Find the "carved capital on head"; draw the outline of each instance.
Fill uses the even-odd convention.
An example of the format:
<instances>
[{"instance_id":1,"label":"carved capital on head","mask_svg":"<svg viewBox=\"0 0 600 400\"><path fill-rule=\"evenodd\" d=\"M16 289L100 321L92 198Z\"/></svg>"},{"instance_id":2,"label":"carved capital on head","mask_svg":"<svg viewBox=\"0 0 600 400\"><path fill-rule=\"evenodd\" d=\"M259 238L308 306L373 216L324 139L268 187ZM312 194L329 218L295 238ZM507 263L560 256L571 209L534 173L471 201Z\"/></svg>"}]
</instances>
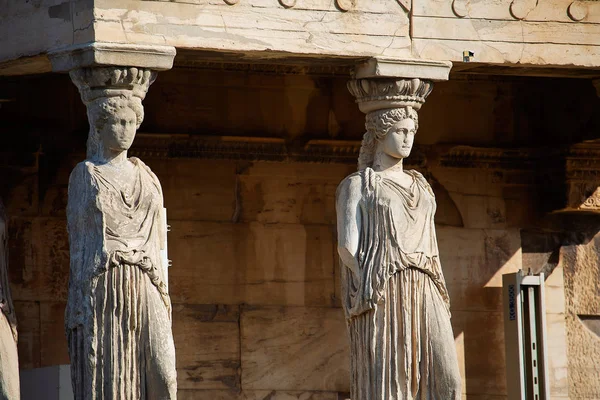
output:
<instances>
[{"instance_id":1,"label":"carved capital on head","mask_svg":"<svg viewBox=\"0 0 600 400\"><path fill-rule=\"evenodd\" d=\"M70 76L74 84L78 87L82 100L86 105L99 98L118 97L129 98L133 96L142 100L144 99L149 87L154 81L156 77L156 72L147 69L132 67L93 67L89 68L81 68L70 71Z\"/></svg>"},{"instance_id":2,"label":"carved capital on head","mask_svg":"<svg viewBox=\"0 0 600 400\"><path fill-rule=\"evenodd\" d=\"M83 102L86 106L90 128L87 145L87 155L89 159L104 159L103 148L107 146L115 146L102 143L109 137L114 135L106 132L115 132L120 129L116 125L125 123L124 129L128 132L126 136L122 133L118 135L123 137L127 136L127 140L117 146L123 150L127 150L130 146L135 135L135 131L140 127L144 117L144 111L142 103L150 86L156 78L156 72L146 68L112 66L114 67L88 67L71 70L69 74L73 82L78 88Z\"/></svg>"},{"instance_id":3,"label":"carved capital on head","mask_svg":"<svg viewBox=\"0 0 600 400\"><path fill-rule=\"evenodd\" d=\"M353 80L348 83L349 90L355 97L361 111L367 113L384 109L411 107L418 111L432 90L434 81L442 81L447 80L452 66L451 62L446 62L423 60L395 60L376 57L367 59L356 66L353 73Z\"/></svg>"},{"instance_id":4,"label":"carved capital on head","mask_svg":"<svg viewBox=\"0 0 600 400\"><path fill-rule=\"evenodd\" d=\"M123 138L123 133L116 133L118 123L126 126L128 141L122 143L106 145L111 148L115 146L123 150L128 149L135 133L143 119L143 109L142 102L158 71L171 69L176 51L174 47L161 45L146 45L131 43L91 42L54 50L48 53L54 72L69 72L71 79L78 88L83 102L87 107L88 118L90 125L90 135L88 139L88 157L99 157L101 131L112 131L112 136Z\"/></svg>"},{"instance_id":5,"label":"carved capital on head","mask_svg":"<svg viewBox=\"0 0 600 400\"><path fill-rule=\"evenodd\" d=\"M433 89L433 82L416 78L414 79L399 79L373 78L371 79L363 79L353 80L348 83L348 89L355 97L360 110L365 113L369 113L375 111L384 109L410 107L419 110L424 102Z\"/></svg>"},{"instance_id":6,"label":"carved capital on head","mask_svg":"<svg viewBox=\"0 0 600 400\"><path fill-rule=\"evenodd\" d=\"M78 88L83 102L86 106L88 119L90 126L87 147L87 154L89 159L102 159L103 141L114 135L106 132L115 132L122 128L117 128L118 124L123 123L127 124L124 131L117 136L123 136L123 132L127 131L129 139L118 145L123 150L127 150L131 144L136 131L143 121L144 113L142 102L150 86L156 78L156 72L147 69L132 67L92 67L90 68L81 68L70 71L71 79Z\"/></svg>"},{"instance_id":7,"label":"carved capital on head","mask_svg":"<svg viewBox=\"0 0 600 400\"><path fill-rule=\"evenodd\" d=\"M356 66L353 75L355 79L348 82L348 89L355 98L360 110L366 114L366 131L363 138L359 154L358 165L359 170L379 165L385 154L398 158L407 158L411 150L414 137L419 125L417 112L425 102L433 88L433 81L438 80L447 80L452 63L422 60L392 60L376 58L370 58ZM393 145L396 150L390 150L394 155L386 153L384 139L391 129L398 129L405 132L407 142L401 147L396 141Z\"/></svg>"}]
</instances>

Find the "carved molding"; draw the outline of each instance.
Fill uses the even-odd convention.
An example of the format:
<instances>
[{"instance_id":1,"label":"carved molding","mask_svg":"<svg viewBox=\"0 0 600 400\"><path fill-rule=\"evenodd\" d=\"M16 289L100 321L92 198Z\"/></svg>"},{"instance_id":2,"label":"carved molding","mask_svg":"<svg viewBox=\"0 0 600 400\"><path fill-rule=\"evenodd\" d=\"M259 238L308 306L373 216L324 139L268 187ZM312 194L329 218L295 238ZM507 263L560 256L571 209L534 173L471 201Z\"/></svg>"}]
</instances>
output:
<instances>
[{"instance_id":1,"label":"carved molding","mask_svg":"<svg viewBox=\"0 0 600 400\"><path fill-rule=\"evenodd\" d=\"M582 1L576 0L570 4L567 10L568 16L574 21L578 22L584 19L588 14L588 6Z\"/></svg>"},{"instance_id":2,"label":"carved molding","mask_svg":"<svg viewBox=\"0 0 600 400\"><path fill-rule=\"evenodd\" d=\"M130 154L140 157L221 159L232 160L257 161L287 161L356 164L360 147L360 141L312 140L302 144L295 145L278 138L233 137L225 136L203 136L138 133Z\"/></svg>"},{"instance_id":3,"label":"carved molding","mask_svg":"<svg viewBox=\"0 0 600 400\"><path fill-rule=\"evenodd\" d=\"M452 7L454 14L461 18L467 17L468 13L468 9L470 1L468 0L454 0L452 4Z\"/></svg>"},{"instance_id":4,"label":"carved molding","mask_svg":"<svg viewBox=\"0 0 600 400\"><path fill-rule=\"evenodd\" d=\"M513 0L510 6L510 13L515 19L522 20L526 18L528 14L536 8L538 4L538 0Z\"/></svg>"},{"instance_id":5,"label":"carved molding","mask_svg":"<svg viewBox=\"0 0 600 400\"><path fill-rule=\"evenodd\" d=\"M459 146L452 148L440 157L440 163L441 167L460 168L472 168L493 171L504 180L512 172L512 178L524 184L533 184L539 187L544 196L555 196L563 191L564 199L558 198L551 199L555 203L549 211L570 212L584 211L600 213L600 144L586 143L562 149L510 149L478 148L466 146ZM504 183L513 184L516 182L508 182Z\"/></svg>"},{"instance_id":6,"label":"carved molding","mask_svg":"<svg viewBox=\"0 0 600 400\"><path fill-rule=\"evenodd\" d=\"M138 133L129 154L137 157L152 158L188 158L257 161L298 162L332 163L356 165L361 145L361 141L329 140L311 140L302 144L287 143L284 139L274 138L242 137L224 136L204 136ZM427 146L415 146L411 155L406 161L406 165L412 168L424 168L426 164L426 156Z\"/></svg>"},{"instance_id":7,"label":"carved molding","mask_svg":"<svg viewBox=\"0 0 600 400\"><path fill-rule=\"evenodd\" d=\"M336 3L339 9L343 11L349 11L353 9L356 5L357 0L336 0Z\"/></svg>"},{"instance_id":8,"label":"carved molding","mask_svg":"<svg viewBox=\"0 0 600 400\"><path fill-rule=\"evenodd\" d=\"M280 4L284 7L287 8L291 8L295 6L296 4L296 0L279 0Z\"/></svg>"},{"instance_id":9,"label":"carved molding","mask_svg":"<svg viewBox=\"0 0 600 400\"><path fill-rule=\"evenodd\" d=\"M461 146L431 146L415 145L412 154L405 162L407 167L425 172L428 168L428 155L437 154L429 162L439 159L439 167L479 170L489 172L493 184L512 186L527 186L539 188L540 197L553 196L549 211L571 212L575 211L600 212L600 146L591 145L575 146L564 149L542 149L524 148L510 149ZM145 158L188 158L254 161L334 163L356 165L361 145L360 141L326 140L310 140L305 143L291 143L279 138L180 135L139 133L129 154Z\"/></svg>"},{"instance_id":10,"label":"carved molding","mask_svg":"<svg viewBox=\"0 0 600 400\"><path fill-rule=\"evenodd\" d=\"M547 152L543 152L539 150L523 148L515 149L489 148L485 148L466 146L456 146L451 148L448 152L442 155L440 159L440 165L444 167L457 168L496 169L509 170L521 170L525 171L530 170L535 166L537 162L548 155Z\"/></svg>"}]
</instances>

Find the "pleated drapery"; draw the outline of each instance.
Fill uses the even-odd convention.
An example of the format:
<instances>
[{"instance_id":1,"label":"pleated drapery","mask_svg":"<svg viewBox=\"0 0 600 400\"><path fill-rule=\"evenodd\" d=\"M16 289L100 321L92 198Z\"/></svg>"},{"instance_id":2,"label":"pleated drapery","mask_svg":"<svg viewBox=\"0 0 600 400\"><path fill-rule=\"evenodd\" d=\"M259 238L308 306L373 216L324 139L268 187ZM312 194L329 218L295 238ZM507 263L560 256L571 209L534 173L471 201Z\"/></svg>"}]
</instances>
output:
<instances>
[{"instance_id":1,"label":"pleated drapery","mask_svg":"<svg viewBox=\"0 0 600 400\"><path fill-rule=\"evenodd\" d=\"M70 180L68 217L71 248L71 265L68 301L66 315L66 329L69 345L74 393L77 400L176 400L175 352L171 328L171 306L166 283L166 268L160 255L166 245L166 228L161 217L162 207L162 194L158 181L152 172L139 160L132 157L133 179L125 180L121 172L108 166L98 166L89 161L79 164L73 172Z\"/></svg>"},{"instance_id":2,"label":"pleated drapery","mask_svg":"<svg viewBox=\"0 0 600 400\"><path fill-rule=\"evenodd\" d=\"M357 173L362 179L362 198L360 202L359 274L355 275L349 268L342 268L343 304L347 319L351 345L352 400L457 400L461 398L460 389L461 381L450 319L449 300L440 264L434 225L435 199L429 185L417 171L407 171L413 178L412 185L406 189L368 168Z\"/></svg>"}]
</instances>

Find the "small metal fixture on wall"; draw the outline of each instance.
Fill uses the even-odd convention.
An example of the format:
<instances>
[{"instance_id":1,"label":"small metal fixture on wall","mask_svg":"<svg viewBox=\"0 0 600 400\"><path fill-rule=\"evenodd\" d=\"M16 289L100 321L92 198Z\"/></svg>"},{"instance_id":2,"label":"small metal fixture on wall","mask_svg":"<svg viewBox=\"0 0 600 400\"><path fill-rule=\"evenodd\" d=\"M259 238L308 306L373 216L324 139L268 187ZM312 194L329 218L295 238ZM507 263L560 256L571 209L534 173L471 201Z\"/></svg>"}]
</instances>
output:
<instances>
[{"instance_id":1,"label":"small metal fixture on wall","mask_svg":"<svg viewBox=\"0 0 600 400\"><path fill-rule=\"evenodd\" d=\"M474 57L474 52L466 50L464 51L463 52L463 62L470 62L472 57Z\"/></svg>"}]
</instances>

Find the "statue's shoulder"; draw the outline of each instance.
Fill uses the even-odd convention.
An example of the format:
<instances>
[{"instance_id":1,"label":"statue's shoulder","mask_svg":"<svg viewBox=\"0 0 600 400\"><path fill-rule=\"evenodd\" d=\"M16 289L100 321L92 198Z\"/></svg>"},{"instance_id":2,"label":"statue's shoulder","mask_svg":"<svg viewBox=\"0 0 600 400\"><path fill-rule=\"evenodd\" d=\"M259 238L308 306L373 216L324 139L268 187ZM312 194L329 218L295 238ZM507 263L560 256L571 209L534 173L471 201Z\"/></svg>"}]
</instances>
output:
<instances>
[{"instance_id":1,"label":"statue's shoulder","mask_svg":"<svg viewBox=\"0 0 600 400\"><path fill-rule=\"evenodd\" d=\"M136 157L130 157L129 160L131 162L137 167L148 174L152 181L162 195L162 190L159 179L158 178L148 165L147 165L140 159Z\"/></svg>"},{"instance_id":2,"label":"statue's shoulder","mask_svg":"<svg viewBox=\"0 0 600 400\"><path fill-rule=\"evenodd\" d=\"M423 175L423 174L418 171L414 170L407 170L406 172L413 176L420 186L427 190L432 195L434 195L433 191L430 184L427 180Z\"/></svg>"},{"instance_id":3,"label":"statue's shoulder","mask_svg":"<svg viewBox=\"0 0 600 400\"><path fill-rule=\"evenodd\" d=\"M366 168L366 169L358 171L346 177L338 186L336 194L336 198L354 199L358 200L362 197L364 192L373 186L374 182L374 171L370 168Z\"/></svg>"},{"instance_id":4,"label":"statue's shoulder","mask_svg":"<svg viewBox=\"0 0 600 400\"><path fill-rule=\"evenodd\" d=\"M130 157L128 160L138 168L148 173L152 178L157 180L156 175L152 172L151 168L147 165L140 159L136 157Z\"/></svg>"},{"instance_id":5,"label":"statue's shoulder","mask_svg":"<svg viewBox=\"0 0 600 400\"><path fill-rule=\"evenodd\" d=\"M147 172L153 176L156 175L152 172L151 168L140 159L136 157L130 157L129 160L132 163L137 167Z\"/></svg>"},{"instance_id":6,"label":"statue's shoulder","mask_svg":"<svg viewBox=\"0 0 600 400\"><path fill-rule=\"evenodd\" d=\"M98 190L98 181L93 171L96 165L88 159L77 164L72 171L69 180L67 209L70 211L66 214L69 216L74 217L82 212L87 212L88 208L89 202L93 201L94 195Z\"/></svg>"},{"instance_id":7,"label":"statue's shoulder","mask_svg":"<svg viewBox=\"0 0 600 400\"><path fill-rule=\"evenodd\" d=\"M93 175L92 171L94 167L94 163L88 160L83 161L78 163L74 168L71 173L69 182L69 186L74 185L89 183Z\"/></svg>"},{"instance_id":8,"label":"statue's shoulder","mask_svg":"<svg viewBox=\"0 0 600 400\"><path fill-rule=\"evenodd\" d=\"M349 175L341 181L337 188L337 194L338 196L343 193L347 193L354 190L359 189L359 192L362 185L363 178L361 172L363 171L358 171Z\"/></svg>"},{"instance_id":9,"label":"statue's shoulder","mask_svg":"<svg viewBox=\"0 0 600 400\"><path fill-rule=\"evenodd\" d=\"M131 163L140 168L147 171L151 171L149 167L140 159L134 156L130 157L128 159Z\"/></svg>"}]
</instances>

